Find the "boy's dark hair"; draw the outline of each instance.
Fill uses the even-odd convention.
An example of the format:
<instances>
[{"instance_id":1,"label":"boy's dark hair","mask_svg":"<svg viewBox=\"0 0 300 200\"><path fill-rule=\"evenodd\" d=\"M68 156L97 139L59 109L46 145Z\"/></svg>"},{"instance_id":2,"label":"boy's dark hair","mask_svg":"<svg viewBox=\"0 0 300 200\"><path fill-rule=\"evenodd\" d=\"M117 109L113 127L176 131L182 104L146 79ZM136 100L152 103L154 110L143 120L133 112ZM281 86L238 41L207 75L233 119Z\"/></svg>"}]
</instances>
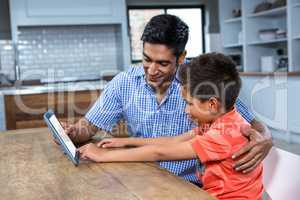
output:
<instances>
[{"instance_id":1,"label":"boy's dark hair","mask_svg":"<svg viewBox=\"0 0 300 200\"><path fill-rule=\"evenodd\" d=\"M211 97L217 97L221 102L224 107L227 111L231 109L234 105L239 93L241 86L241 80L235 64L232 59L220 53L208 53L197 57L191 60L191 62L180 67L179 74L179 78L183 85L187 87L189 92L191 96L203 101L207 100Z\"/></svg>"},{"instance_id":2,"label":"boy's dark hair","mask_svg":"<svg viewBox=\"0 0 300 200\"><path fill-rule=\"evenodd\" d=\"M147 24L142 35L141 39L143 43L147 42L155 44L162 44L173 50L174 55L178 58L183 52L185 49L186 44L188 40L189 30L188 26L179 18L176 16L168 14L162 14L152 17L151 19Z\"/></svg>"}]
</instances>

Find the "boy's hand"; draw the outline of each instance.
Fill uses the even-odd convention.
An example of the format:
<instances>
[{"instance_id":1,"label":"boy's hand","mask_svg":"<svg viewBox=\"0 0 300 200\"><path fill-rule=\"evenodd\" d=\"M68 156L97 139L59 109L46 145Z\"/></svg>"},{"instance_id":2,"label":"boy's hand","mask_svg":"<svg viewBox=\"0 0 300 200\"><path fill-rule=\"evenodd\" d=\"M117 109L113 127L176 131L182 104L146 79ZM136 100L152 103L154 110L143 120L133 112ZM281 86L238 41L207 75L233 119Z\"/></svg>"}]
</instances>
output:
<instances>
[{"instance_id":1,"label":"boy's hand","mask_svg":"<svg viewBox=\"0 0 300 200\"><path fill-rule=\"evenodd\" d=\"M85 160L89 160L97 162L100 162L100 159L99 159L102 153L104 153L106 150L99 148L93 143L89 143L79 148L78 150L80 154L80 159Z\"/></svg>"},{"instance_id":2,"label":"boy's hand","mask_svg":"<svg viewBox=\"0 0 300 200\"><path fill-rule=\"evenodd\" d=\"M97 143L97 147L108 148L113 148L124 147L128 144L127 143L125 138L106 138Z\"/></svg>"},{"instance_id":3,"label":"boy's hand","mask_svg":"<svg viewBox=\"0 0 300 200\"><path fill-rule=\"evenodd\" d=\"M244 147L233 155L233 159L237 160L234 166L234 168L238 171L243 171L241 172L246 173L250 172L256 168L263 160L267 155L273 145L272 140L270 137L264 136L262 134L255 130L251 128L244 128L241 130L244 135L250 139L249 143ZM241 158L240 158L243 154L245 156Z\"/></svg>"}]
</instances>

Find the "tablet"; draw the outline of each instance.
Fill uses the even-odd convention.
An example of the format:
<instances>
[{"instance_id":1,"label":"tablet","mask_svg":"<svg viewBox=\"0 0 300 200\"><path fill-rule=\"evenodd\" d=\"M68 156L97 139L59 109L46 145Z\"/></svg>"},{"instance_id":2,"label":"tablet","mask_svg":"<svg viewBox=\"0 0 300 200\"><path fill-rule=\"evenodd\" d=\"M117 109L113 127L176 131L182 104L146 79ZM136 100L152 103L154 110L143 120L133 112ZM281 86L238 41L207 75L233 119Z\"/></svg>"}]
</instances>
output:
<instances>
[{"instance_id":1,"label":"tablet","mask_svg":"<svg viewBox=\"0 0 300 200\"><path fill-rule=\"evenodd\" d=\"M76 167L79 163L79 153L76 148L75 146L69 137L65 132L63 128L52 110L48 110L44 115L44 119L53 136L61 145L60 145L64 152L67 156L74 164Z\"/></svg>"}]
</instances>

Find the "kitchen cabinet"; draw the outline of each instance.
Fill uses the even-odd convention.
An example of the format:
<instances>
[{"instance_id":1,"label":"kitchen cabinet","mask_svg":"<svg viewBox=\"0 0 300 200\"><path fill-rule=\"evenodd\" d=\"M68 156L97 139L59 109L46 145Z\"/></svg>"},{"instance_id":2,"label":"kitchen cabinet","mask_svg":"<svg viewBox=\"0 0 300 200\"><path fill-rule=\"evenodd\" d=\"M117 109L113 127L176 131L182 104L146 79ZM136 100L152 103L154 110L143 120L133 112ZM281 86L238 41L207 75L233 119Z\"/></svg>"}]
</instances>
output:
<instances>
[{"instance_id":1,"label":"kitchen cabinet","mask_svg":"<svg viewBox=\"0 0 300 200\"><path fill-rule=\"evenodd\" d=\"M10 0L10 9L13 26L29 26L46 25L87 24L118 24L126 22L126 5L125 0L75 0L77 1L69 0L54 0L50 1L44 0Z\"/></svg>"},{"instance_id":2,"label":"kitchen cabinet","mask_svg":"<svg viewBox=\"0 0 300 200\"><path fill-rule=\"evenodd\" d=\"M127 68L130 64L130 52L126 8L126 0L77 0L76 1L70 0L53 0L49 1L45 0L9 0L10 6L11 28L13 42L18 44L19 39L22 28L39 27L44 27L49 26L54 27L62 27L66 26L70 27L75 26L105 26L112 25L112 27L117 27L117 35L115 40L117 40L118 58L119 56L118 62L122 63L117 67ZM78 40L77 38L70 35L71 41ZM39 36L43 39L43 37Z\"/></svg>"},{"instance_id":3,"label":"kitchen cabinet","mask_svg":"<svg viewBox=\"0 0 300 200\"><path fill-rule=\"evenodd\" d=\"M70 92L58 92L48 93L34 94L12 95L4 95L6 118L6 126L7 130L12 130L16 129L27 128L44 127L45 125L43 119L43 113L49 109L53 109L57 115L60 120L67 120L73 122L82 117L87 110L91 107L96 100L99 95L99 91L74 91Z\"/></svg>"},{"instance_id":4,"label":"kitchen cabinet","mask_svg":"<svg viewBox=\"0 0 300 200\"><path fill-rule=\"evenodd\" d=\"M5 109L4 95L2 94L0 94L0 131L5 131L6 129Z\"/></svg>"},{"instance_id":5,"label":"kitchen cabinet","mask_svg":"<svg viewBox=\"0 0 300 200\"><path fill-rule=\"evenodd\" d=\"M300 72L300 57L298 56L300 51L300 30L297 19L299 19L300 7L300 0L291 0L284 4L279 1L272 1L274 2L269 9L263 10L255 10L259 8L265 7L272 3L261 0L255 0L251 1L245 0L231 0L227 1L219 1L219 6L221 33L223 44L223 51L227 54L239 55L242 61L243 71L248 72L275 71ZM263 66L272 66L267 68Z\"/></svg>"},{"instance_id":6,"label":"kitchen cabinet","mask_svg":"<svg viewBox=\"0 0 300 200\"><path fill-rule=\"evenodd\" d=\"M85 91L72 91L42 93L38 94L6 95L4 97L5 107L6 129L9 130L29 128L44 127L46 126L43 119L43 113L49 109L53 109L60 121L67 121L72 124L85 115L85 114L94 103L97 99L100 93L99 90L87 90ZM112 134L119 136L127 135L127 130L126 125L122 120L118 125L114 127Z\"/></svg>"}]
</instances>

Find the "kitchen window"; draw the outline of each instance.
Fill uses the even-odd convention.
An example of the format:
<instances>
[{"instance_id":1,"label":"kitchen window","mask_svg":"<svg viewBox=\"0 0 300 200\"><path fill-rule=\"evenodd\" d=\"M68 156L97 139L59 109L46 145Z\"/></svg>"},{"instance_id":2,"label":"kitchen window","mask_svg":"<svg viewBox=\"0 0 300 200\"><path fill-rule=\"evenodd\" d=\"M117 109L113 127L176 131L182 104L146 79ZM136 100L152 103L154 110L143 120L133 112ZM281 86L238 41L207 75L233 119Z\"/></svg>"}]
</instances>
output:
<instances>
[{"instance_id":1,"label":"kitchen window","mask_svg":"<svg viewBox=\"0 0 300 200\"><path fill-rule=\"evenodd\" d=\"M192 58L197 56L205 52L204 29L204 6L192 7L174 7L169 6L169 7L128 7L129 25L130 38L131 50L131 59L132 63L141 63L142 59L142 42L140 39L143 31L147 23L153 16L165 13L175 15L181 18L189 27L189 37L188 42L186 47L187 53L187 59Z\"/></svg>"}]
</instances>

